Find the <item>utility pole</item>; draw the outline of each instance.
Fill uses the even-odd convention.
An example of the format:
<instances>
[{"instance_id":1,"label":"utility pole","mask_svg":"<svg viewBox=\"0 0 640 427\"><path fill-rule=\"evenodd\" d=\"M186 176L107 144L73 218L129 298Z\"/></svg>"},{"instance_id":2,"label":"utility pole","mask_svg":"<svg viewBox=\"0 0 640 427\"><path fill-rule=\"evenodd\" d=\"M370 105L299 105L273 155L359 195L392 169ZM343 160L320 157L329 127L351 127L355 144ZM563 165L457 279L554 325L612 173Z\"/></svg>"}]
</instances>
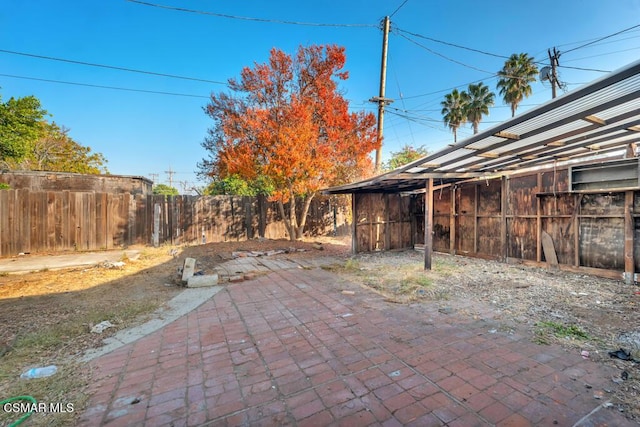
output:
<instances>
[{"instance_id":1,"label":"utility pole","mask_svg":"<svg viewBox=\"0 0 640 427\"><path fill-rule=\"evenodd\" d=\"M153 183L156 183L157 179L159 175L158 173L149 173L149 175Z\"/></svg>"},{"instance_id":2,"label":"utility pole","mask_svg":"<svg viewBox=\"0 0 640 427\"><path fill-rule=\"evenodd\" d=\"M173 187L172 182L173 184L173 175L177 172L174 172L169 166L169 170L164 172L167 174L168 174L169 178L168 177L169 183L169 187Z\"/></svg>"},{"instance_id":3,"label":"utility pole","mask_svg":"<svg viewBox=\"0 0 640 427\"><path fill-rule=\"evenodd\" d=\"M379 172L381 168L381 154L383 134L384 114L385 106L393 102L392 100L385 98L386 77L387 59L388 37L390 22L389 16L385 16L383 23L383 35L382 52L381 69L379 95L380 96L371 98L370 102L378 102L377 140L378 146L376 150L375 161L375 168L376 172Z\"/></svg>"},{"instance_id":4,"label":"utility pole","mask_svg":"<svg viewBox=\"0 0 640 427\"><path fill-rule=\"evenodd\" d=\"M548 49L548 54L550 62L551 69L551 73L550 80L552 87L552 98L556 98L557 93L555 88L560 86L557 74L557 69L559 62L560 53L554 46L553 51L553 55L551 49Z\"/></svg>"}]
</instances>

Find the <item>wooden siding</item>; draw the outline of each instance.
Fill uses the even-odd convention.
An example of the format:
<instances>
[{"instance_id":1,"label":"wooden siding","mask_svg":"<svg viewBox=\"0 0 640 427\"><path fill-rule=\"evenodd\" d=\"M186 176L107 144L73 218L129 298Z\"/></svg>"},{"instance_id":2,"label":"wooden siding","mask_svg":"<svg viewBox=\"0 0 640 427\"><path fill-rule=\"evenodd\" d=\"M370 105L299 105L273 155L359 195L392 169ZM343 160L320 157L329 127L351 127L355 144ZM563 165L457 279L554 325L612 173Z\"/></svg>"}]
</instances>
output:
<instances>
[{"instance_id":1,"label":"wooden siding","mask_svg":"<svg viewBox=\"0 0 640 427\"><path fill-rule=\"evenodd\" d=\"M572 193L568 191L568 171L564 169L551 169L508 177L464 182L435 189L433 196L433 249L437 251L514 262L546 263L541 241L544 232L551 237L559 264L571 268L583 268L589 271L602 271L613 278L614 272L630 274L640 271L640 191L622 190L603 193ZM424 242L424 193L403 197L411 202L406 210L411 217L400 219L403 225L406 221L409 232L399 232L393 221L403 198L393 194L356 193L355 214L357 219L355 251L385 250L385 245L375 241L374 228L389 234L387 241L392 242L390 249L413 247Z\"/></svg>"}]
</instances>

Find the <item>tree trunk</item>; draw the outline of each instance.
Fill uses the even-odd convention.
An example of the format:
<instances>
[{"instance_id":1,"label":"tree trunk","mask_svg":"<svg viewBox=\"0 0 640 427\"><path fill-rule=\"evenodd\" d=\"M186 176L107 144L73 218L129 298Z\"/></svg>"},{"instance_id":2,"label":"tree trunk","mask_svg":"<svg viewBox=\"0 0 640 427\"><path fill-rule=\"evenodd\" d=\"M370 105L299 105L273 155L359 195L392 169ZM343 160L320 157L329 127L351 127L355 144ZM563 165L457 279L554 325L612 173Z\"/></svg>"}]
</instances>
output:
<instances>
[{"instance_id":1,"label":"tree trunk","mask_svg":"<svg viewBox=\"0 0 640 427\"><path fill-rule=\"evenodd\" d=\"M290 204L289 216L289 220L291 233L290 236L290 240L293 241L297 240L297 229L296 206L296 201L295 196L290 189L289 206Z\"/></svg>"},{"instance_id":2,"label":"tree trunk","mask_svg":"<svg viewBox=\"0 0 640 427\"><path fill-rule=\"evenodd\" d=\"M295 232L292 228L290 221L285 214L284 205L282 201L278 201L277 204L286 229L289 235L291 241L292 240L296 240L291 236L295 236Z\"/></svg>"},{"instance_id":3,"label":"tree trunk","mask_svg":"<svg viewBox=\"0 0 640 427\"><path fill-rule=\"evenodd\" d=\"M315 193L314 193L307 197L307 198L304 202L303 208L301 213L301 217L297 229L297 237L298 239L302 238L304 230L304 228L306 224L307 215L310 208L311 201L312 201L315 195Z\"/></svg>"}]
</instances>

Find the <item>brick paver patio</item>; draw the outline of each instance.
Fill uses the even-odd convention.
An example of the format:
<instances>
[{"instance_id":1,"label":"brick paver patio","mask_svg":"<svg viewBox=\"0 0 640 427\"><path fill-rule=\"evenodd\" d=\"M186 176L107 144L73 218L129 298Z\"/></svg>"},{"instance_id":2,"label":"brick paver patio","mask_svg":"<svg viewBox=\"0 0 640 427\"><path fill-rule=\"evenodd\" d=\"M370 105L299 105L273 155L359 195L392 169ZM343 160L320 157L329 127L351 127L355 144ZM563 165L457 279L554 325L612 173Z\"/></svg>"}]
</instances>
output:
<instances>
[{"instance_id":1,"label":"brick paver patio","mask_svg":"<svg viewBox=\"0 0 640 427\"><path fill-rule=\"evenodd\" d=\"M437 302L408 305L391 304L371 291L341 282L337 276L320 269L279 271L227 287L197 309L156 332L91 362L95 378L89 405L81 419L82 425L133 426L282 426L367 426L372 425L395 426L636 426L607 404L608 391L616 386L611 380L613 371L558 347L534 345L526 335L504 329L490 308L471 302L445 309ZM341 294L342 289L355 290L355 295Z\"/></svg>"}]
</instances>

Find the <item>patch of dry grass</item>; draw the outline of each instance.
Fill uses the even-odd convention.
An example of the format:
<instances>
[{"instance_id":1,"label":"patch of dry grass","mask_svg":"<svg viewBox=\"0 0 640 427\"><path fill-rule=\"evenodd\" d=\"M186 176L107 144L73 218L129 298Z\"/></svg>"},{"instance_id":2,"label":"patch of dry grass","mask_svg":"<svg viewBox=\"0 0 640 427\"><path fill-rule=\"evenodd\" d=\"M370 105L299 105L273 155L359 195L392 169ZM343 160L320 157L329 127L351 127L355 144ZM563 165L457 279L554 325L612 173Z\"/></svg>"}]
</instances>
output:
<instances>
[{"instance_id":1,"label":"patch of dry grass","mask_svg":"<svg viewBox=\"0 0 640 427\"><path fill-rule=\"evenodd\" d=\"M384 265L369 262L368 256L364 255L357 258L350 258L342 265L332 266L331 270L337 273L352 277L358 282L374 290L392 302L405 303L425 300L440 301L449 299L449 290L445 287L438 284L437 279L442 276L454 274L458 266L446 260L436 260L431 271L425 271L421 262L406 262L406 260L396 263L391 262ZM411 252L405 252L401 254L411 258Z\"/></svg>"}]
</instances>

